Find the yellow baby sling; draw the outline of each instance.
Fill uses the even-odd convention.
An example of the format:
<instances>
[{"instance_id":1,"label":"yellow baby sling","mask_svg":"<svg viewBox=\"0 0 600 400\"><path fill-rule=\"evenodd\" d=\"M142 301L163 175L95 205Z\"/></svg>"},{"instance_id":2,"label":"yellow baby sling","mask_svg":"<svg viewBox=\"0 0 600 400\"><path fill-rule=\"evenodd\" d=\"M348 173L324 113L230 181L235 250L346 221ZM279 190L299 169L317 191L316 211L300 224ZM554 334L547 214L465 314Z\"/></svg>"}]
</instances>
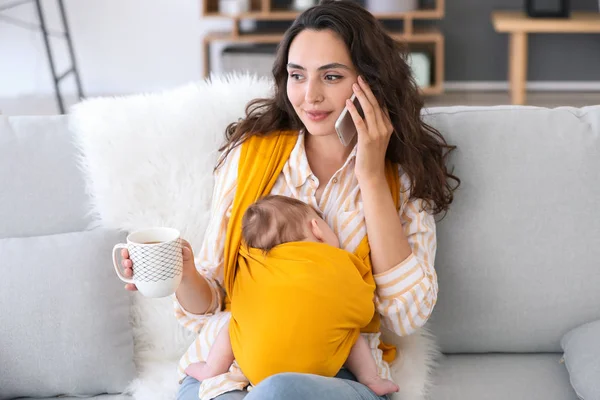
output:
<instances>
[{"instance_id":1,"label":"yellow baby sling","mask_svg":"<svg viewBox=\"0 0 600 400\"><path fill-rule=\"evenodd\" d=\"M298 131L285 131L263 136L254 136L243 142L239 163L236 192L226 235L224 262L224 284L226 292L225 308L231 312L230 337L233 351L237 362L245 376L255 385L269 376L282 372L312 373L324 376L335 376L343 365L360 333L375 333L380 331L380 318L374 307L375 284L371 269L369 244L366 235L354 254L325 244L308 242L292 242L277 246L266 255L261 251L242 244L242 217L248 207L262 197L269 195L298 138ZM397 167L388 162L386 166L386 177L397 208L399 207L399 180ZM383 352L383 359L389 362L395 360L396 347L381 343L380 348Z\"/></svg>"}]
</instances>

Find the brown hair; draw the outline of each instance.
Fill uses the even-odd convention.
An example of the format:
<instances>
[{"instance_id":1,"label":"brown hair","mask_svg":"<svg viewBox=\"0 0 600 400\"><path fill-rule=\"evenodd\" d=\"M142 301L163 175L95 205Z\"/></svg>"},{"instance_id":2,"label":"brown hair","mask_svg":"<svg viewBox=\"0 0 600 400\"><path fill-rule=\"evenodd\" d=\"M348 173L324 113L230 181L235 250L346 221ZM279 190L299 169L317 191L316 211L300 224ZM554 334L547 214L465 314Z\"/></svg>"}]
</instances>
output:
<instances>
[{"instance_id":1,"label":"brown hair","mask_svg":"<svg viewBox=\"0 0 600 400\"><path fill-rule=\"evenodd\" d=\"M358 73L363 77L370 86L379 104L386 108L389 112L394 129L385 158L401 166L411 180L411 199L423 199L425 208L436 214L447 210L453 199L453 192L461 181L446 168L447 155L456 147L447 144L442 135L435 129L421 120L421 113L424 103L406 60L406 48L388 35L379 21L361 6L350 0L323 0L320 4L303 12L286 32L278 47L272 71L275 83L275 89L273 98L255 99L247 105L245 118L228 126L226 130L226 143L220 150L227 150L221 160L235 147L253 135L267 135L275 131L296 130L305 128L288 100L286 88L288 76L287 70L288 54L291 42L303 30L330 30L337 34L345 43ZM448 181L453 180L454 186Z\"/></svg>"},{"instance_id":2,"label":"brown hair","mask_svg":"<svg viewBox=\"0 0 600 400\"><path fill-rule=\"evenodd\" d=\"M311 215L318 215L312 207L302 201L288 197L276 195L272 195L262 198L247 208L242 220L242 233L244 240L249 247L260 249L267 252L278 245L287 242L304 240L306 236L307 222Z\"/></svg>"}]
</instances>

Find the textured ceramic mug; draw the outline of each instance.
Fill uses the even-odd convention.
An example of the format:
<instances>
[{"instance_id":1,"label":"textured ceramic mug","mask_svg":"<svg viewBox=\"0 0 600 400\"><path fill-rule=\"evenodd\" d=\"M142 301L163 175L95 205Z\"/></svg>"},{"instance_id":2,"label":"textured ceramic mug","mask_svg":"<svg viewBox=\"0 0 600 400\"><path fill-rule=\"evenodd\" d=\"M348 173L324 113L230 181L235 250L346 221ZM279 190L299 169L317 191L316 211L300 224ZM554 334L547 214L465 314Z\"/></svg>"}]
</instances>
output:
<instances>
[{"instance_id":1,"label":"textured ceramic mug","mask_svg":"<svg viewBox=\"0 0 600 400\"><path fill-rule=\"evenodd\" d=\"M122 243L115 245L113 249L113 261L116 273L121 280L127 283L135 284L142 295L155 298L168 296L174 293L181 281L183 268L182 245L179 231L171 228L153 228L134 232L128 235L126 244ZM133 265L133 276L129 278L125 277L118 261L118 253L119 249L127 249Z\"/></svg>"}]
</instances>

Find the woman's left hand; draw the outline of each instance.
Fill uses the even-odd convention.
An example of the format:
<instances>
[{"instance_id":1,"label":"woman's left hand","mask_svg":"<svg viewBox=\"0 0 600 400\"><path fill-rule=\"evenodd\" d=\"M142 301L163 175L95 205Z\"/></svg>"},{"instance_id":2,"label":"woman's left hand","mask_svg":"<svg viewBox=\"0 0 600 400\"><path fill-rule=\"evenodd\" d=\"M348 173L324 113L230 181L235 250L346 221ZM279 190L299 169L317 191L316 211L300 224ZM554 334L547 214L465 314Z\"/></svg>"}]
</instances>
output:
<instances>
[{"instance_id":1,"label":"woman's left hand","mask_svg":"<svg viewBox=\"0 0 600 400\"><path fill-rule=\"evenodd\" d=\"M357 150L355 172L359 184L364 183L370 180L378 180L385 179L385 157L390 138L393 132L393 126L388 112L380 107L373 93L367 83L359 76L358 83L353 85L353 90L359 100L361 106L364 113L364 120L360 115L353 103L347 100L346 104L357 129Z\"/></svg>"}]
</instances>

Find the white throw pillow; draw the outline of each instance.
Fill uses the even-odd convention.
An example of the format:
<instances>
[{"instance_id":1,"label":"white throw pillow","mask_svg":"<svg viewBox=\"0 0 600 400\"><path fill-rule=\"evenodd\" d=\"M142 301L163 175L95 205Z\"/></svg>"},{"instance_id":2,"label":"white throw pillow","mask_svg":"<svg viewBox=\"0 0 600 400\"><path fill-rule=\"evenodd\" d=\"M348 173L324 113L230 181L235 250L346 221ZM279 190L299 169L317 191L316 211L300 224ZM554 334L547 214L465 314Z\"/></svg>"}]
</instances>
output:
<instances>
[{"instance_id":1,"label":"white throw pillow","mask_svg":"<svg viewBox=\"0 0 600 400\"><path fill-rule=\"evenodd\" d=\"M564 335L561 340L561 346L564 352L564 362L569 373L571 384L579 398L583 400L595 400L600 399L600 320L596 321L590 322L573 329Z\"/></svg>"},{"instance_id":2,"label":"white throw pillow","mask_svg":"<svg viewBox=\"0 0 600 400\"><path fill-rule=\"evenodd\" d=\"M18 397L91 396L106 393L121 393L135 376L135 367L132 360L134 345L129 319L130 313L130 297L124 290L112 267L111 250L115 244L126 239L124 234L113 230L96 229L88 231L30 237L0 239L0 363L0 399L12 399Z\"/></svg>"}]
</instances>

